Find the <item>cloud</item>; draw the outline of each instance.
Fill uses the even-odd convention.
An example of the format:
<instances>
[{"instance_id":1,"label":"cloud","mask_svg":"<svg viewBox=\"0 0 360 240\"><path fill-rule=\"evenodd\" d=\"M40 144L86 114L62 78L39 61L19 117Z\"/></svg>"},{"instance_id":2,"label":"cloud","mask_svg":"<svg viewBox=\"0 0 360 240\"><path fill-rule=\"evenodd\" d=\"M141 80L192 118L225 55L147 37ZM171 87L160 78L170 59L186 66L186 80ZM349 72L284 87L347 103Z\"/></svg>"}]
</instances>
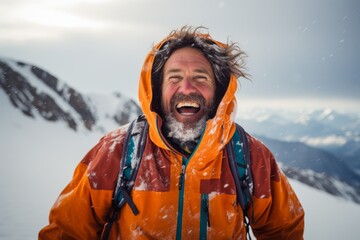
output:
<instances>
[{"instance_id":1,"label":"cloud","mask_svg":"<svg viewBox=\"0 0 360 240\"><path fill-rule=\"evenodd\" d=\"M90 18L80 14L76 11L76 7L83 3L100 3L100 0L69 0L53 1L37 0L29 2L18 1L7 2L0 10L0 22L2 26L0 29L1 41L6 41L25 42L31 40L40 40L47 41L61 38L66 34L75 30L78 31L97 31L106 29L110 24L99 19Z\"/></svg>"},{"instance_id":2,"label":"cloud","mask_svg":"<svg viewBox=\"0 0 360 240\"><path fill-rule=\"evenodd\" d=\"M308 137L303 137L301 140L301 142L303 142L307 144L308 145L316 147L336 146L343 146L347 141L345 137L333 135L327 135L329 136L319 137L312 137L314 138Z\"/></svg>"},{"instance_id":3,"label":"cloud","mask_svg":"<svg viewBox=\"0 0 360 240\"><path fill-rule=\"evenodd\" d=\"M36 0L29 2L19 0L9 1L5 0L5 4L0 7L0 42L9 42L47 41L55 41L64 40L64 38L71 38L77 42L76 36L80 39L87 35L97 34L108 35L116 35L122 32L127 34L131 33L135 36L141 32L157 31L158 27L152 23L143 22L136 17L137 5L130 4L131 10L125 11L123 5L132 1L124 0L120 1L108 0L60 0L56 1Z\"/></svg>"}]
</instances>

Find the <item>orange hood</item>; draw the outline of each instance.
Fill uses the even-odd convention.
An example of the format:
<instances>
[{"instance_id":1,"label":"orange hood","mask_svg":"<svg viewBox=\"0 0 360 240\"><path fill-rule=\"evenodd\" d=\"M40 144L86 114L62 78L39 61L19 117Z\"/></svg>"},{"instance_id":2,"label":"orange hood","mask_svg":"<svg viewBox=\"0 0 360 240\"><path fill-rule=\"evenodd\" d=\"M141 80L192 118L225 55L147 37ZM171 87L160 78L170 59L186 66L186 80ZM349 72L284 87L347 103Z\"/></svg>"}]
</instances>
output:
<instances>
[{"instance_id":1,"label":"orange hood","mask_svg":"<svg viewBox=\"0 0 360 240\"><path fill-rule=\"evenodd\" d=\"M235 119L237 105L236 102L235 93L237 89L237 80L235 76L231 75L228 87L221 101L218 106L215 116L207 121L203 136L194 154L201 156L207 155L210 159L216 156L219 152L231 138L235 130L234 117ZM153 49L147 56L143 65L140 77L139 88L139 92L138 92L141 108L149 123L149 132L151 140L158 146L165 149L169 149L163 140L160 132L162 119L159 114L152 110L151 109L151 105L153 98L153 94L151 80L152 82L151 75L155 54ZM225 44L214 40L208 35L201 35L202 37L211 39L214 43L223 48ZM169 38L166 38L155 46L155 51L159 49Z\"/></svg>"}]
</instances>

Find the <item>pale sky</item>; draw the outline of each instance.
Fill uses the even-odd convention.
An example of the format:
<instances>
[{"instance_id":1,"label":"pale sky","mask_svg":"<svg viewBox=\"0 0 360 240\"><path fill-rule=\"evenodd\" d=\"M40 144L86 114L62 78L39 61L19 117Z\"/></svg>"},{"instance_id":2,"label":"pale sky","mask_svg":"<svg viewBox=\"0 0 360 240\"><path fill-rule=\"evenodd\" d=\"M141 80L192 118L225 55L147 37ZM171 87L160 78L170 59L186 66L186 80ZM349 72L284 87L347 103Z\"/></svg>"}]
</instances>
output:
<instances>
[{"instance_id":1,"label":"pale sky","mask_svg":"<svg viewBox=\"0 0 360 240\"><path fill-rule=\"evenodd\" d=\"M146 55L153 44L158 42L171 31L186 24L196 26L202 25L209 28L209 32L215 39L225 42L229 39L236 42L248 54L247 63L248 72L252 75L252 82L241 80L242 88L237 92L240 102L255 102L287 105L294 102L312 105L321 103L330 106L337 103L341 109L344 99L352 103L351 108L360 108L360 46L360 1L352 0L303 0L299 1L279 0L262 0L258 1L238 0L219 1L205 0L188 0L180 1L158 0L7 0L1 0L0 9L0 57L6 57L34 64L48 71L80 92L87 93L99 92L103 93L120 92L136 100L139 73Z\"/></svg>"}]
</instances>

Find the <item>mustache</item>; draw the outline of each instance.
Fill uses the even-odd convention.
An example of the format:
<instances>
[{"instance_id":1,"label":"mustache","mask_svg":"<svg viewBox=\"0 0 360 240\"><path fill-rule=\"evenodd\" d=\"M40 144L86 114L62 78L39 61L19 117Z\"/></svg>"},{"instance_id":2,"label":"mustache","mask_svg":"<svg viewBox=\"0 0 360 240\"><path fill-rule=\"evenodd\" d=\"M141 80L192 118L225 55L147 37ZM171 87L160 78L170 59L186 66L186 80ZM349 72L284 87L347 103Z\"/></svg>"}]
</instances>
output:
<instances>
[{"instance_id":1,"label":"mustache","mask_svg":"<svg viewBox=\"0 0 360 240\"><path fill-rule=\"evenodd\" d=\"M205 98L201 95L196 93L192 93L188 95L184 95L184 94L179 93L174 95L173 95L170 100L170 104L172 108L174 108L176 104L182 101L190 101L199 103L202 107L204 107L206 103L206 102Z\"/></svg>"}]
</instances>

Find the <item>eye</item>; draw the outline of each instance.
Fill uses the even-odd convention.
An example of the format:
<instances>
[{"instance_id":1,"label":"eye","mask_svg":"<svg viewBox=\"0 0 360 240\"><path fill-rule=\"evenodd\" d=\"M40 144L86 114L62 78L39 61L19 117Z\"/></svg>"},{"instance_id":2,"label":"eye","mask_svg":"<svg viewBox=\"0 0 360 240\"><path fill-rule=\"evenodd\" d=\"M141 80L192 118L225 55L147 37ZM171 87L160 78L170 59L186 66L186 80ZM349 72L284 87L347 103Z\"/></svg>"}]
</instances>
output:
<instances>
[{"instance_id":1,"label":"eye","mask_svg":"<svg viewBox=\"0 0 360 240\"><path fill-rule=\"evenodd\" d=\"M172 82L178 82L183 78L179 75L172 75L168 77L169 81Z\"/></svg>"},{"instance_id":2,"label":"eye","mask_svg":"<svg viewBox=\"0 0 360 240\"><path fill-rule=\"evenodd\" d=\"M203 75L198 75L193 78L198 82L202 82L207 81L207 77Z\"/></svg>"}]
</instances>

